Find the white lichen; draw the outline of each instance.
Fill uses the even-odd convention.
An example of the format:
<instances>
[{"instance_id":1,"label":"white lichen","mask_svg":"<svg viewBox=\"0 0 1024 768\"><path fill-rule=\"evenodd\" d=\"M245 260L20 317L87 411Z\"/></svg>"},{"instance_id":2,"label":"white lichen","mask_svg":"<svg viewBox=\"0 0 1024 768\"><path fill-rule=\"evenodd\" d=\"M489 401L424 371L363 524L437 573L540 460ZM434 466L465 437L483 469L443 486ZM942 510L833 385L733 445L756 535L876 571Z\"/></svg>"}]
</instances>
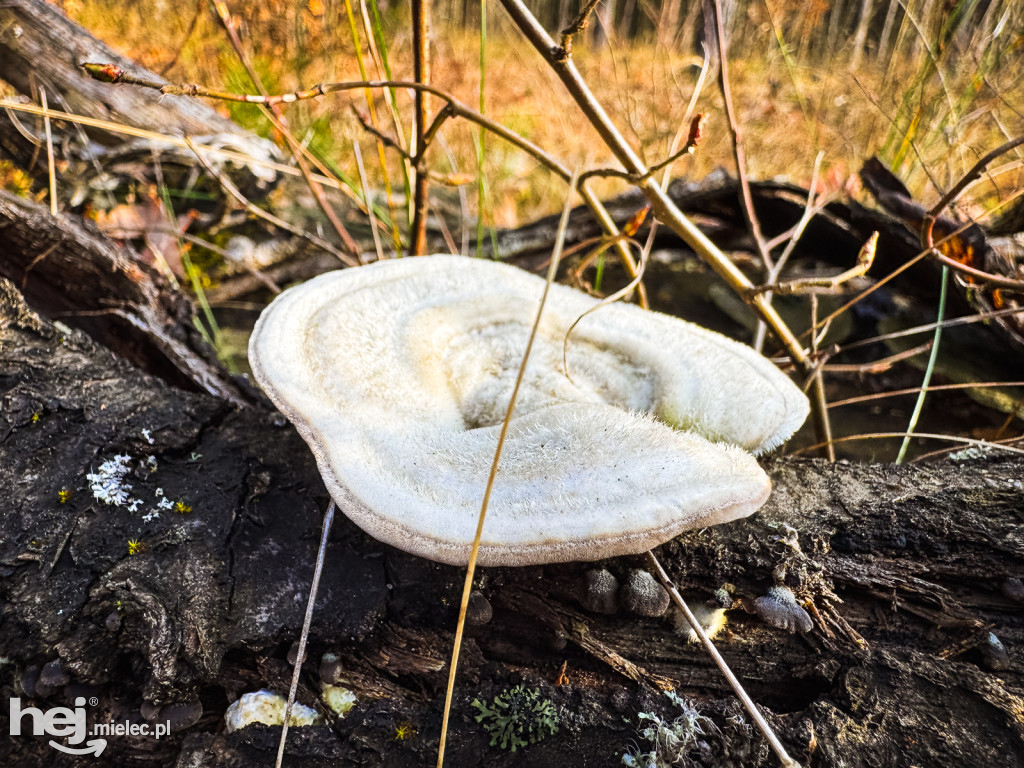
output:
<instances>
[{"instance_id":1,"label":"white lichen","mask_svg":"<svg viewBox=\"0 0 1024 768\"><path fill-rule=\"evenodd\" d=\"M124 454L115 456L102 463L96 472L86 474L94 498L108 505L128 507L132 503L136 501L130 494L132 486L124 481L130 470L131 455Z\"/></svg>"}]
</instances>

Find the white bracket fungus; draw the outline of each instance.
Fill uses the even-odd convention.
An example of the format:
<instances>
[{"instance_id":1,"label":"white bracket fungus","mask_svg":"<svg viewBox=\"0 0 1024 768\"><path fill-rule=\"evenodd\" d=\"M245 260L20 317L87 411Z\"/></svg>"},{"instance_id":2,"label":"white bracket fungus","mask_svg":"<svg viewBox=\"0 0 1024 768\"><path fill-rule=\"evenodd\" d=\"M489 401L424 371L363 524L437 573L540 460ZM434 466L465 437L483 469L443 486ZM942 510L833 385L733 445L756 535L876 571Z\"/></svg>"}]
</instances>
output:
<instances>
[{"instance_id":1,"label":"white bracket fungus","mask_svg":"<svg viewBox=\"0 0 1024 768\"><path fill-rule=\"evenodd\" d=\"M720 523L750 514L767 499L771 484L752 456L781 444L800 426L809 411L806 397L772 364L746 346L675 318L618 303L583 317L568 344L569 377L561 368L565 331L597 301L577 291L553 285L506 440L479 553L480 565L519 565L604 558L643 552L688 529ZM467 562L498 435L543 287L543 279L505 264L451 255L400 259L326 274L281 294L263 313L250 340L249 358L257 380L312 448L330 493L350 518L378 540L431 559L457 565Z\"/></svg>"}]
</instances>

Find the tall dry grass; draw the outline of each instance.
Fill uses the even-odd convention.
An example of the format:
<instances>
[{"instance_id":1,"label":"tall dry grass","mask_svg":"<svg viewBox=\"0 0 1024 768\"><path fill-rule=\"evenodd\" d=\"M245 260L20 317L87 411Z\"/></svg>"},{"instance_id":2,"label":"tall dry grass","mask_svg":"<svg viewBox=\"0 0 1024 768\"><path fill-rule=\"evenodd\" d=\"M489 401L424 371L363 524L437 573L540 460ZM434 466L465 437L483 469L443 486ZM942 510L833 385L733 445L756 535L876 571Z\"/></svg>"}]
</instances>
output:
<instances>
[{"instance_id":1,"label":"tall dry grass","mask_svg":"<svg viewBox=\"0 0 1024 768\"><path fill-rule=\"evenodd\" d=\"M745 132L750 175L808 181L817 151L824 151L823 184L837 184L856 170L865 156L880 153L915 193L926 197L950 186L985 150L1024 130L1024 6L1016 0L847 0L800 2L793 0L733 1L727 15L734 97ZM703 23L699 3L608 0L573 53L584 75L650 162L664 156L697 78ZM245 77L204 1L184 6L164 0L65 0L66 12L111 44L171 79L244 89ZM567 108L558 83L497 9L489 15L486 48L487 83L483 100L487 113L574 166L612 165L607 149L574 108ZM230 9L244 21L243 36L269 89L288 90L323 81L360 78L356 45L342 0L238 0ZM557 209L563 183L537 171L535 161L491 138L483 159L488 199L479 207L476 184L466 188L471 217L482 209L487 224L510 226ZM433 82L468 104L480 104L479 2L440 0L434 3ZM288 114L300 137L353 178L358 174L350 144L358 140L366 157L376 157L377 146L348 111L349 96L294 104ZM720 98L707 88L699 108L710 113L708 137L696 157L677 166L677 172L695 178L730 162L731 153ZM379 3L380 36L395 77L412 77L408 5ZM436 148L430 162L439 173L477 169L477 129L451 121L443 131L451 158ZM554 32L572 16L577 2L533 2L542 21ZM372 183L383 188L385 174L401 196L404 165L391 152L384 166L367 164ZM254 106L218 106L246 125L268 135L273 131ZM978 189L978 202L989 204L1022 179L1018 171ZM408 94L397 94L402 126L411 126L412 101ZM599 190L603 196L621 191L623 183L608 179ZM437 194L455 207L458 195L442 188ZM357 43L368 58L365 33Z\"/></svg>"}]
</instances>

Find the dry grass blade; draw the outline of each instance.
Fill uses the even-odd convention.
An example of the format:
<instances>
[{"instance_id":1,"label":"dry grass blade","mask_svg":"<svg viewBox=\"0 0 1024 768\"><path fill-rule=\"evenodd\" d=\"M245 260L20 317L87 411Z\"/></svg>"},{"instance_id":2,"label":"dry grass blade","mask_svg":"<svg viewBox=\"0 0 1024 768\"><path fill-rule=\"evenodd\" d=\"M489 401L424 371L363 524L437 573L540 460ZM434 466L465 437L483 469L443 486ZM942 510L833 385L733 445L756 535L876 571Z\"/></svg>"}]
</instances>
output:
<instances>
[{"instance_id":1,"label":"dry grass blade","mask_svg":"<svg viewBox=\"0 0 1024 768\"><path fill-rule=\"evenodd\" d=\"M51 215L56 216L58 212L55 161L49 113L45 88L40 88L40 95L41 103L44 113L44 125L46 141L49 188L49 202Z\"/></svg>"},{"instance_id":2,"label":"dry grass blade","mask_svg":"<svg viewBox=\"0 0 1024 768\"><path fill-rule=\"evenodd\" d=\"M450 665L448 682L445 699L437 762L437 768L442 768L458 661L468 607L484 524L491 494L496 477L503 446L515 407L518 394L544 309L549 289L555 278L560 261L572 204L572 191L576 186L578 176L574 173L571 178L570 187L560 220L554 249L547 273L547 278L534 321L501 428L494 457L490 469L473 542L468 562Z\"/></svg>"},{"instance_id":3,"label":"dry grass blade","mask_svg":"<svg viewBox=\"0 0 1024 768\"><path fill-rule=\"evenodd\" d=\"M647 241L641 252L637 275L627 285L608 296L579 316L566 331L563 341L563 370L567 378L572 379L568 365L568 350L569 338L574 329L585 317L601 308L626 297L640 284L647 265L647 260L653 244L656 230L656 222L652 222ZM599 252L610 246L610 243L600 248Z\"/></svg>"},{"instance_id":4,"label":"dry grass blade","mask_svg":"<svg viewBox=\"0 0 1024 768\"><path fill-rule=\"evenodd\" d=\"M189 136L184 136L183 140L193 152L201 166L219 183L223 190L244 207L247 212L283 230L305 239L336 257L348 266L358 266L359 262L354 259L348 254L338 249L328 242L260 208L247 199L228 177L210 164L204 156L205 149L198 147Z\"/></svg>"},{"instance_id":5,"label":"dry grass blade","mask_svg":"<svg viewBox=\"0 0 1024 768\"><path fill-rule=\"evenodd\" d=\"M381 242L378 231L378 223L373 210L372 198L358 142L352 141L353 153L357 166L361 186L363 193L367 214L378 260L382 260L385 258Z\"/></svg>"},{"instance_id":6,"label":"dry grass blade","mask_svg":"<svg viewBox=\"0 0 1024 768\"><path fill-rule=\"evenodd\" d=\"M284 717L277 755L274 768L281 768L283 760L288 729L305 655L306 645L310 631L312 617L326 553L327 545L336 505L332 498L322 522L322 532L302 629L300 636L298 650L285 709Z\"/></svg>"},{"instance_id":7,"label":"dry grass blade","mask_svg":"<svg viewBox=\"0 0 1024 768\"><path fill-rule=\"evenodd\" d=\"M683 599L652 551L646 553L648 561L695 633L699 638L707 651L753 720L755 724L767 740L784 768L800 768L799 764L789 756L785 748L758 710L756 705L746 692Z\"/></svg>"}]
</instances>

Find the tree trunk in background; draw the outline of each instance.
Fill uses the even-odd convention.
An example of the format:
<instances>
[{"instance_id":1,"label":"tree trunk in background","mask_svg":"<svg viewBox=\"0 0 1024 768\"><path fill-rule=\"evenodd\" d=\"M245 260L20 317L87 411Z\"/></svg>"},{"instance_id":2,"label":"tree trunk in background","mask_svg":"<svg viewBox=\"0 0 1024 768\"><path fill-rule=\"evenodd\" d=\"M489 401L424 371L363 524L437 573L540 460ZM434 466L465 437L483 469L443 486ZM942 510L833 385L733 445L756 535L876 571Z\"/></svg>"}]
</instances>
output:
<instances>
[{"instance_id":1,"label":"tree trunk in background","mask_svg":"<svg viewBox=\"0 0 1024 768\"><path fill-rule=\"evenodd\" d=\"M827 58L835 55L840 45L840 40L845 31L844 20L844 15L846 10L847 0L834 0L830 5L826 42L826 49L819 54Z\"/></svg>"},{"instance_id":2,"label":"tree trunk in background","mask_svg":"<svg viewBox=\"0 0 1024 768\"><path fill-rule=\"evenodd\" d=\"M897 12L900 6L900 0L890 0L881 34L879 38L878 48L876 56L876 60L880 63L885 62L889 55L892 36L892 32Z\"/></svg>"},{"instance_id":3,"label":"tree trunk in background","mask_svg":"<svg viewBox=\"0 0 1024 768\"><path fill-rule=\"evenodd\" d=\"M862 0L860 10L859 18L852 45L851 57L849 66L850 70L855 72L858 70L866 45L868 29L872 18L872 6L873 0Z\"/></svg>"}]
</instances>

